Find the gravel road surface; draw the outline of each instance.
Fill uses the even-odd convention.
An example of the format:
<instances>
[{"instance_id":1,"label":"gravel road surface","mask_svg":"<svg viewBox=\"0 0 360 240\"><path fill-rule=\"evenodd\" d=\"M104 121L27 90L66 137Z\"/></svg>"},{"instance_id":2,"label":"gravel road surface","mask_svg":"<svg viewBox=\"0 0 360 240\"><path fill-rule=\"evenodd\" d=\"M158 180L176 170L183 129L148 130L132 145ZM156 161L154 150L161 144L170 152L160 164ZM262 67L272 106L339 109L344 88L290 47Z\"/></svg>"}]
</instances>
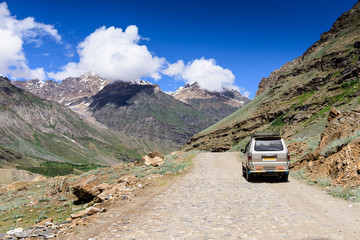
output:
<instances>
[{"instance_id":1,"label":"gravel road surface","mask_svg":"<svg viewBox=\"0 0 360 240\"><path fill-rule=\"evenodd\" d=\"M290 178L289 182L261 181L249 183L242 176L240 160L237 153L201 153L194 160L194 167L189 173L176 179L161 191L124 215L124 208L114 209L70 238L83 239L224 239L341 239L360 239L360 205L331 197L324 191L313 186L309 186L294 179Z\"/></svg>"}]
</instances>

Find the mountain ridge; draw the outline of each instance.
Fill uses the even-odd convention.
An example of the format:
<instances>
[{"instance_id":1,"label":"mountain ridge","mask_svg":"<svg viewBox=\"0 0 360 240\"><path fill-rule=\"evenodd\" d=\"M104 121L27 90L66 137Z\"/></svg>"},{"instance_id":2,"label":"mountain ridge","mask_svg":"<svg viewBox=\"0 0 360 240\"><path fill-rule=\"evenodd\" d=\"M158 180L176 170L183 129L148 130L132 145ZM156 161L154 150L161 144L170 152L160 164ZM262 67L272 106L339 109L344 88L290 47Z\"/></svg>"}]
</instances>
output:
<instances>
[{"instance_id":1,"label":"mountain ridge","mask_svg":"<svg viewBox=\"0 0 360 240\"><path fill-rule=\"evenodd\" d=\"M172 151L182 146L191 136L232 113L244 104L241 100L250 101L235 90L227 90L222 93L210 92L197 88L197 92L192 92L193 98L187 102L181 101L163 92L158 85L143 81L135 82L128 82L120 81L111 82L98 76L86 73L78 78L67 78L61 83L50 81L42 83L36 79L24 82L12 81L14 85L31 92L42 98L55 100L65 105L98 127L117 131L138 138L154 141L160 144L164 142ZM207 95L207 99L199 99L199 92Z\"/></svg>"},{"instance_id":2,"label":"mountain ridge","mask_svg":"<svg viewBox=\"0 0 360 240\"><path fill-rule=\"evenodd\" d=\"M322 34L320 40L315 43L301 56L277 70L261 81L257 95L251 102L226 118L196 135L184 146L184 150L197 149L215 151L224 151L232 149L240 149L245 142L251 132L258 130L281 130L285 138L315 137L317 140L325 128L327 115L331 107L337 107L343 110L355 108L360 102L359 98L360 42L358 37L360 33L360 5L358 1L353 8L342 15L328 32Z\"/></svg>"}]
</instances>

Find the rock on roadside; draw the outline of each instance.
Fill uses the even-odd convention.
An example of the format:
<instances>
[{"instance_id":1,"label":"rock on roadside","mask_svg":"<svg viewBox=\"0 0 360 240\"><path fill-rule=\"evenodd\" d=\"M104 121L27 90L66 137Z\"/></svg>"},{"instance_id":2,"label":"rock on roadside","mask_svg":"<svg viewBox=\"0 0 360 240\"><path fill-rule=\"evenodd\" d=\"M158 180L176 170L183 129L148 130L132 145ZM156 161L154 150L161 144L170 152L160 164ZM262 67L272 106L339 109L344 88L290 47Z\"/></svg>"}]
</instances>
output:
<instances>
[{"instance_id":1,"label":"rock on roadside","mask_svg":"<svg viewBox=\"0 0 360 240\"><path fill-rule=\"evenodd\" d=\"M145 165L149 166L151 165L157 167L155 166L160 166L164 164L164 158L162 154L155 151L153 152L148 154L142 157L141 160Z\"/></svg>"}]
</instances>

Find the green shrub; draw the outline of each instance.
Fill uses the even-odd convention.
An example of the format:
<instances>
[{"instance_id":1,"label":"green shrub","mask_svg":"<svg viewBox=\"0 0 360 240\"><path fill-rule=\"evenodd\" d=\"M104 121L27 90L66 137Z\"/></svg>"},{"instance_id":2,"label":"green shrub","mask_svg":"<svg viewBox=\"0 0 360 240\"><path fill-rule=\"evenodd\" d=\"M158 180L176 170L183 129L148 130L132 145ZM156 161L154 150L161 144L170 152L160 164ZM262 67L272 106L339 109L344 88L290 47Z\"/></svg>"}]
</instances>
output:
<instances>
[{"instance_id":1,"label":"green shrub","mask_svg":"<svg viewBox=\"0 0 360 240\"><path fill-rule=\"evenodd\" d=\"M329 194L333 196L347 200L350 196L350 192L349 191L345 191L345 189L343 187L339 186L337 187L332 188L329 190Z\"/></svg>"},{"instance_id":2,"label":"green shrub","mask_svg":"<svg viewBox=\"0 0 360 240\"><path fill-rule=\"evenodd\" d=\"M51 200L47 198L41 198L37 200L40 202L48 202Z\"/></svg>"},{"instance_id":3,"label":"green shrub","mask_svg":"<svg viewBox=\"0 0 360 240\"><path fill-rule=\"evenodd\" d=\"M302 168L298 171L291 171L291 176L298 179L303 180L307 180L309 176L307 175L309 175L305 168Z\"/></svg>"},{"instance_id":4,"label":"green shrub","mask_svg":"<svg viewBox=\"0 0 360 240\"><path fill-rule=\"evenodd\" d=\"M66 200L68 199L63 196L62 196L57 200L62 201L68 201Z\"/></svg>"},{"instance_id":5,"label":"green shrub","mask_svg":"<svg viewBox=\"0 0 360 240\"><path fill-rule=\"evenodd\" d=\"M331 186L332 181L330 177L321 177L317 178L317 184L320 186L324 187Z\"/></svg>"},{"instance_id":6,"label":"green shrub","mask_svg":"<svg viewBox=\"0 0 360 240\"><path fill-rule=\"evenodd\" d=\"M73 170L76 169L85 172L101 167L100 165L90 164L86 164L80 165L68 163L56 162L52 162L48 161L40 164L40 166L17 166L18 169L26 170L34 173L41 174L47 176L53 177L58 176L63 176L71 174L75 174L77 173Z\"/></svg>"}]
</instances>

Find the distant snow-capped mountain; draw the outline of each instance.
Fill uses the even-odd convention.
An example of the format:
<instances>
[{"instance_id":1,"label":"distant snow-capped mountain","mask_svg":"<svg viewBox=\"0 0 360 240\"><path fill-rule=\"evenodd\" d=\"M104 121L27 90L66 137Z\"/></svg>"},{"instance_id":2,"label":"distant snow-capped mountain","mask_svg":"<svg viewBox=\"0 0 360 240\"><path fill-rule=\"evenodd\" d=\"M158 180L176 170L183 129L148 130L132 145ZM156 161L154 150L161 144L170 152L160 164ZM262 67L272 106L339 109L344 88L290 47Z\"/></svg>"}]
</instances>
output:
<instances>
[{"instance_id":1,"label":"distant snow-capped mountain","mask_svg":"<svg viewBox=\"0 0 360 240\"><path fill-rule=\"evenodd\" d=\"M181 87L173 93L170 94L175 98L191 105L197 105L196 102L201 102L205 103L206 101L210 103L215 103L227 105L235 108L239 108L247 104L250 100L242 95L239 91L233 88L226 89L222 92L209 91L200 87L198 83L192 84L187 84L183 87Z\"/></svg>"},{"instance_id":2,"label":"distant snow-capped mountain","mask_svg":"<svg viewBox=\"0 0 360 240\"><path fill-rule=\"evenodd\" d=\"M86 73L77 78L71 77L64 79L61 83L56 81L48 80L44 82L39 80L17 81L12 81L12 84L22 89L32 93L37 96L41 98L56 101L65 105L69 105L89 98L97 93L110 83L109 81L105 79L91 73Z\"/></svg>"}]
</instances>

